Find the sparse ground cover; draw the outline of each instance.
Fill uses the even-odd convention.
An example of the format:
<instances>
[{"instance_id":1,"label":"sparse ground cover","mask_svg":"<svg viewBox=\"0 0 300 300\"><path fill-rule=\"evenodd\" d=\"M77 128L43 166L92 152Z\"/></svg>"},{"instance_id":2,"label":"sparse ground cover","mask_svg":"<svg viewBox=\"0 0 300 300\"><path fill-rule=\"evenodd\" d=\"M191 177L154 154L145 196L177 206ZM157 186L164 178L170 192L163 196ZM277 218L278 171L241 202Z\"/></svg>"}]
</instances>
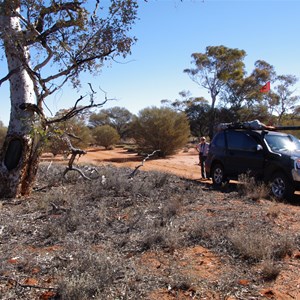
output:
<instances>
[{"instance_id":1,"label":"sparse ground cover","mask_svg":"<svg viewBox=\"0 0 300 300\"><path fill-rule=\"evenodd\" d=\"M228 185L221 191L213 190L209 183L156 171L145 172L143 166L133 178L128 178L133 169L121 164L123 157L112 157L112 162L124 167L113 166L109 161L96 167L98 178L90 181L81 178L77 172L67 173L68 180L62 179L64 165L53 163L41 163L36 190L29 199L6 201L1 201L0 218L1 257L0 264L0 299L147 299L297 299L300 295L300 207L296 203L279 203L260 197L253 197L254 185L251 190ZM139 164L139 158L124 158L123 163ZM197 155L187 162L199 170L196 164ZM174 162L171 157L168 161L158 160L171 167ZM186 153L176 159L183 160L190 153ZM144 164L150 169L152 160Z\"/></svg>"}]
</instances>

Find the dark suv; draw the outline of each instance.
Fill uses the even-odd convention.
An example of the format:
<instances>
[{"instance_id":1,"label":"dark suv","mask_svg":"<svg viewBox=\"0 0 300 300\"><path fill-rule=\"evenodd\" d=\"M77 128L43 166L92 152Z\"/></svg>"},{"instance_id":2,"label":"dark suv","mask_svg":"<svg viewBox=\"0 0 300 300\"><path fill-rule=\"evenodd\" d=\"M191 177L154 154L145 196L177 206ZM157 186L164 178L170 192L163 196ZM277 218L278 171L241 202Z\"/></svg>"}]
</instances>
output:
<instances>
[{"instance_id":1,"label":"dark suv","mask_svg":"<svg viewBox=\"0 0 300 300\"><path fill-rule=\"evenodd\" d=\"M270 183L271 187L271 193L278 199L288 198L292 196L295 190L300 190L300 143L298 139L292 135L276 131L233 128L225 128L217 133L211 142L208 156L206 162L206 171L212 179L214 185L219 186L223 183L231 179L237 179L240 174L249 173L259 180Z\"/></svg>"}]
</instances>

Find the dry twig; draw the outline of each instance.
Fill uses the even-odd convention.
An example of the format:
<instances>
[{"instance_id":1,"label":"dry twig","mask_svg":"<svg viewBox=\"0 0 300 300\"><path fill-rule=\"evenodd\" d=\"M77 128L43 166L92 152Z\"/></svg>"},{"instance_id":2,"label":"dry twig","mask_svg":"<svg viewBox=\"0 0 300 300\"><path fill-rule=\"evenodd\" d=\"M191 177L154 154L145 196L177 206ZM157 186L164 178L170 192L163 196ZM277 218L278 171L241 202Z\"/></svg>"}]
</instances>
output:
<instances>
[{"instance_id":1,"label":"dry twig","mask_svg":"<svg viewBox=\"0 0 300 300\"><path fill-rule=\"evenodd\" d=\"M159 150L154 150L152 153L147 155L147 157L145 157L142 161L140 165L136 166L134 170L133 171L129 176L129 179L132 179L135 175L139 168L143 166L146 161L147 160L155 154L155 153L161 151Z\"/></svg>"}]
</instances>

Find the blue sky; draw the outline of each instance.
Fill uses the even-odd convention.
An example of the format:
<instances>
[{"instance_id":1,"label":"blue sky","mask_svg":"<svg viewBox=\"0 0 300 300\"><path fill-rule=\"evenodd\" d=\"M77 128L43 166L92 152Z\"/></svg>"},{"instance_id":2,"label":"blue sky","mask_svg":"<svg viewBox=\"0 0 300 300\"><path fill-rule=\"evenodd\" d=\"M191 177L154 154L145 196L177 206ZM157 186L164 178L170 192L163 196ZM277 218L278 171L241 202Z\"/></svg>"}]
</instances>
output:
<instances>
[{"instance_id":1,"label":"blue sky","mask_svg":"<svg viewBox=\"0 0 300 300\"><path fill-rule=\"evenodd\" d=\"M94 77L84 74L82 89L78 94L72 88L65 86L62 91L45 101L54 114L58 109L71 107L75 100L89 89L87 83L91 82L100 102L104 97L99 88L105 90L108 98L117 99L107 103L103 108L115 106L125 107L130 111L135 114L145 107L155 106L159 107L162 99L174 100L180 99L179 91L190 91L192 96L202 96L209 100L209 94L192 81L182 70L192 67L191 60L191 54L197 52L204 52L206 47L223 45L227 47L246 50L247 55L244 61L249 72L254 68L254 62L260 59L272 64L279 75L293 74L300 79L300 20L299 16L300 8L300 0L182 0L148 0L148 2L140 1L139 17L131 33L138 38L137 44L132 48L132 55L124 60L120 59L119 63L111 63L103 68L100 76ZM3 84L0 89L2 95L1 100L0 118L7 126L9 118L9 93L7 84ZM300 94L300 85L298 81L295 94Z\"/></svg>"}]
</instances>

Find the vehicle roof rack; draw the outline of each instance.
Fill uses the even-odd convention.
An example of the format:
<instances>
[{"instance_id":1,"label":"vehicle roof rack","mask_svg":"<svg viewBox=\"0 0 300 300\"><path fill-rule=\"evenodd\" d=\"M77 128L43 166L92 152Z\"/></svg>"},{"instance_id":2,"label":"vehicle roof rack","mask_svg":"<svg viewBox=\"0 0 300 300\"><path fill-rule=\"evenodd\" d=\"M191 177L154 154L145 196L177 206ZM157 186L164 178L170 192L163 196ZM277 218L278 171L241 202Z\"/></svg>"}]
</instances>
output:
<instances>
[{"instance_id":1,"label":"vehicle roof rack","mask_svg":"<svg viewBox=\"0 0 300 300\"><path fill-rule=\"evenodd\" d=\"M229 129L239 129L258 130L268 130L272 131L289 130L300 130L300 126L269 126L263 123L258 120L252 120L254 121L239 122L225 123L221 123L217 126L217 130L219 131Z\"/></svg>"}]
</instances>

